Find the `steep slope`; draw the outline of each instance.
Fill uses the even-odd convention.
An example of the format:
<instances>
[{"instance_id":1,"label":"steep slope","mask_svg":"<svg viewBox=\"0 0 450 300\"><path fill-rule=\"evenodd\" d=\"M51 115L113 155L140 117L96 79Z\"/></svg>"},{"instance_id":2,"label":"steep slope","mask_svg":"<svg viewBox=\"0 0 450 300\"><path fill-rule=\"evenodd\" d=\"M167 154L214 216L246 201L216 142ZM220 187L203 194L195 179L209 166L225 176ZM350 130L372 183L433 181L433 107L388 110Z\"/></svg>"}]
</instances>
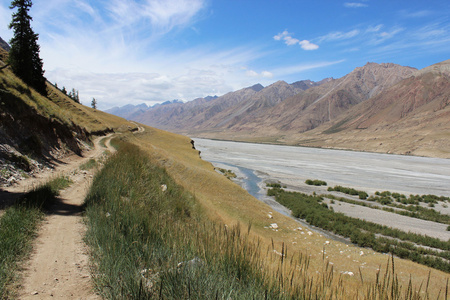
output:
<instances>
[{"instance_id":1,"label":"steep slope","mask_svg":"<svg viewBox=\"0 0 450 300\"><path fill-rule=\"evenodd\" d=\"M11 72L9 68L0 69L0 164L2 170L14 170L21 169L27 172L31 171L42 163L49 164L54 160L69 153L74 153L81 155L83 150L89 142L92 135L100 135L115 130L131 130L136 126L123 119L84 106L72 100L51 84L47 84L48 97L44 97L26 85ZM10 173L5 171L0 178L0 182L6 182ZM6 64L1 60L0 67Z\"/></svg>"},{"instance_id":2,"label":"steep slope","mask_svg":"<svg viewBox=\"0 0 450 300\"><path fill-rule=\"evenodd\" d=\"M312 87L318 86L333 79L326 79L319 82L313 82L309 80L299 81L292 84L288 84L283 81L279 81L269 86L265 87L259 84L233 92L228 93L220 97L209 100L201 98L182 104L167 105L150 109L138 116L134 115L134 120L156 127L163 129L181 133L206 132L212 132L221 131L227 128L231 128L237 124L249 122L255 118L265 116L268 111L286 99L300 93Z\"/></svg>"},{"instance_id":3,"label":"steep slope","mask_svg":"<svg viewBox=\"0 0 450 300\"><path fill-rule=\"evenodd\" d=\"M271 85L270 85L259 91L250 97L227 109L206 120L201 124L197 125L193 130L198 130L218 128L230 128L237 124L246 122L254 118L264 116L268 110L280 103L287 98L303 92L303 89L287 83L283 81L278 81ZM308 88L306 86L302 88Z\"/></svg>"},{"instance_id":4,"label":"steep slope","mask_svg":"<svg viewBox=\"0 0 450 300\"><path fill-rule=\"evenodd\" d=\"M159 128L168 130L179 131L188 128L194 128L205 121L209 119L213 116L247 99L259 91L263 89L263 85L258 84L251 87L242 89L238 91L228 93L221 97L210 100L201 98L185 103L178 103L157 107L154 109L150 109L143 114L135 118L136 121Z\"/></svg>"},{"instance_id":5,"label":"steep slope","mask_svg":"<svg viewBox=\"0 0 450 300\"><path fill-rule=\"evenodd\" d=\"M320 86L311 88L304 92L287 99L272 109L264 116L255 119L245 124L237 124L232 130L241 132L250 131L258 132L265 131L268 127L274 132L304 132L313 129L322 124L333 120L352 107L380 93L401 80L410 76L416 71L416 69L392 64L384 64L368 63L364 66L356 69L347 75L339 79L326 82Z\"/></svg>"},{"instance_id":6,"label":"steep slope","mask_svg":"<svg viewBox=\"0 0 450 300\"><path fill-rule=\"evenodd\" d=\"M329 145L341 145L345 143L355 149L363 149L358 143L365 144L367 149L374 151L402 153L432 156L450 157L450 59L423 69L417 72L411 77L404 80L382 93L354 107L330 125L319 127L316 134L324 133Z\"/></svg>"}]
</instances>

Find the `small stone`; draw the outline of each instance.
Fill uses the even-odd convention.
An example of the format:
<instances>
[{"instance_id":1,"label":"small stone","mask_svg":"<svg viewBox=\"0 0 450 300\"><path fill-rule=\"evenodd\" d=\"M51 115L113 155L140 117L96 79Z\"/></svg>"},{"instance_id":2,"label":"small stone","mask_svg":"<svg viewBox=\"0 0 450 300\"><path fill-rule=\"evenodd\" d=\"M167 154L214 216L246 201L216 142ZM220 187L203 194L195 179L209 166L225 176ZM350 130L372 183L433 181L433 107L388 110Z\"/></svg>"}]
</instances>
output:
<instances>
[{"instance_id":1,"label":"small stone","mask_svg":"<svg viewBox=\"0 0 450 300\"><path fill-rule=\"evenodd\" d=\"M35 291L30 294L32 295L36 295L40 294L36 291Z\"/></svg>"}]
</instances>

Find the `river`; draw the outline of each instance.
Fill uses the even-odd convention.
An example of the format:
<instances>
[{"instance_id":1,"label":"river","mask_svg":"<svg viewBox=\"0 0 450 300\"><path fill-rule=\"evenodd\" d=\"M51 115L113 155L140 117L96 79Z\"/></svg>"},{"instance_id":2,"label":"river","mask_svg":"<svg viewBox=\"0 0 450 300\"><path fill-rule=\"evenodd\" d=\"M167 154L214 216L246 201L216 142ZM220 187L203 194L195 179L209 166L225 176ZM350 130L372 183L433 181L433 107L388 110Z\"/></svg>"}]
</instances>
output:
<instances>
[{"instance_id":1,"label":"river","mask_svg":"<svg viewBox=\"0 0 450 300\"><path fill-rule=\"evenodd\" d=\"M250 193L259 198L261 191L255 191L255 184L260 186L264 180L275 180L287 185L298 186L304 186L305 179L318 179L326 181L329 186L340 185L366 191L370 193L377 191L388 191L402 193L406 195L415 194L431 194L450 197L450 159L433 158L350 151L276 145L258 144L202 139L194 139L196 149L201 151L201 157L217 166L221 165L225 168L234 170L239 174L247 187L251 187Z\"/></svg>"}]
</instances>

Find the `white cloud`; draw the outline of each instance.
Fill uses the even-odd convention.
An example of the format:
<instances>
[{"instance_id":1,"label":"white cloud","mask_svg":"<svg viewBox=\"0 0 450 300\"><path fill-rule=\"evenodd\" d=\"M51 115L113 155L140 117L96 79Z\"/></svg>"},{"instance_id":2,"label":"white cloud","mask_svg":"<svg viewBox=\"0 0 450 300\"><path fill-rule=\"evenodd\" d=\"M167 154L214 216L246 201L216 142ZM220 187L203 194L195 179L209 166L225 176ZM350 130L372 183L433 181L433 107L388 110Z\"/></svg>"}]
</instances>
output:
<instances>
[{"instance_id":1,"label":"white cloud","mask_svg":"<svg viewBox=\"0 0 450 300\"><path fill-rule=\"evenodd\" d=\"M405 30L404 28L395 27L389 31L384 31L377 34L375 38L372 42L374 44L379 44L384 42L389 39L391 39L397 35Z\"/></svg>"},{"instance_id":2,"label":"white cloud","mask_svg":"<svg viewBox=\"0 0 450 300\"><path fill-rule=\"evenodd\" d=\"M355 29L348 32L342 32L338 31L336 32L332 32L326 35L319 38L319 41L328 41L339 40L348 39L352 38L356 36L360 33L360 30L356 29Z\"/></svg>"},{"instance_id":3,"label":"white cloud","mask_svg":"<svg viewBox=\"0 0 450 300\"><path fill-rule=\"evenodd\" d=\"M356 2L347 2L343 4L345 5L343 6L350 8L357 8L368 7L368 5L364 3Z\"/></svg>"},{"instance_id":4,"label":"white cloud","mask_svg":"<svg viewBox=\"0 0 450 300\"><path fill-rule=\"evenodd\" d=\"M295 38L290 37L292 36L287 36L284 38L286 45L288 45L289 46L297 44L301 41Z\"/></svg>"},{"instance_id":5,"label":"white cloud","mask_svg":"<svg viewBox=\"0 0 450 300\"><path fill-rule=\"evenodd\" d=\"M381 24L374 26L370 26L366 29L366 33L380 32L379 31L385 26L382 24Z\"/></svg>"},{"instance_id":6,"label":"white cloud","mask_svg":"<svg viewBox=\"0 0 450 300\"><path fill-rule=\"evenodd\" d=\"M252 77L258 77L259 75L256 71L252 70L247 70L246 73L247 76Z\"/></svg>"},{"instance_id":7,"label":"white cloud","mask_svg":"<svg viewBox=\"0 0 450 300\"><path fill-rule=\"evenodd\" d=\"M401 16L405 18L420 18L427 17L433 14L433 12L429 10L423 10L412 12L404 10L405 11L401 11Z\"/></svg>"},{"instance_id":8,"label":"white cloud","mask_svg":"<svg viewBox=\"0 0 450 300\"><path fill-rule=\"evenodd\" d=\"M243 72L241 67L254 59L260 58L265 54L257 48L246 46L228 49L209 48L204 46L188 49L178 52L162 51L158 53L154 52L147 59L128 57L124 60L105 57L105 62L98 62L99 57L95 53L91 59L84 53L80 55L73 51L69 51L65 55L77 55L72 59L73 65L67 64L58 69L47 69L46 75L49 80L69 89L74 88L79 89L82 103L89 104L93 96L99 103L99 108L106 108L114 106L119 106L129 103L137 104L142 102L153 103L176 99L187 101L203 96L212 95L220 95L255 83L249 73ZM267 71L257 72L257 78L268 78L272 75ZM108 63L110 65L101 67L101 63ZM53 55L64 55L56 52Z\"/></svg>"},{"instance_id":9,"label":"white cloud","mask_svg":"<svg viewBox=\"0 0 450 300\"><path fill-rule=\"evenodd\" d=\"M283 77L289 75L295 74L314 69L321 68L341 63L345 61L344 58L343 60L333 61L316 62L314 63L300 64L292 66L285 67L279 68L272 70L273 74L278 77Z\"/></svg>"},{"instance_id":10,"label":"white cloud","mask_svg":"<svg viewBox=\"0 0 450 300\"><path fill-rule=\"evenodd\" d=\"M288 31L283 31L283 32L278 34L273 37L275 40L279 41L289 35Z\"/></svg>"},{"instance_id":11,"label":"white cloud","mask_svg":"<svg viewBox=\"0 0 450 300\"><path fill-rule=\"evenodd\" d=\"M303 50L315 50L319 48L319 46L310 42L311 41L305 40L300 41L299 39L293 38L291 34L287 31L283 31L283 32L278 34L273 37L276 41L284 40L285 44L289 46L296 45L300 45Z\"/></svg>"},{"instance_id":12,"label":"white cloud","mask_svg":"<svg viewBox=\"0 0 450 300\"><path fill-rule=\"evenodd\" d=\"M302 40L304 41L300 41L299 44L300 44L302 49L307 50L315 50L319 48L319 46L310 42L306 40Z\"/></svg>"},{"instance_id":13,"label":"white cloud","mask_svg":"<svg viewBox=\"0 0 450 300\"><path fill-rule=\"evenodd\" d=\"M170 31L173 27L189 23L194 16L203 8L205 4L203 0L173 0L169 1L165 0L147 0L146 6L144 8L143 15L149 17L153 25L161 28L165 28Z\"/></svg>"},{"instance_id":14,"label":"white cloud","mask_svg":"<svg viewBox=\"0 0 450 300\"><path fill-rule=\"evenodd\" d=\"M414 31L413 36L421 40L441 38L448 38L450 35L450 25L445 25L438 23L432 23L434 24L429 24L420 28L415 32Z\"/></svg>"},{"instance_id":15,"label":"white cloud","mask_svg":"<svg viewBox=\"0 0 450 300\"><path fill-rule=\"evenodd\" d=\"M265 70L260 73L257 72L253 70L247 70L245 74L249 77L260 78L271 78L273 77L273 73Z\"/></svg>"},{"instance_id":16,"label":"white cloud","mask_svg":"<svg viewBox=\"0 0 450 300\"><path fill-rule=\"evenodd\" d=\"M273 73L272 73L268 71L262 71L261 74L261 76L267 78L271 78L273 77Z\"/></svg>"}]
</instances>

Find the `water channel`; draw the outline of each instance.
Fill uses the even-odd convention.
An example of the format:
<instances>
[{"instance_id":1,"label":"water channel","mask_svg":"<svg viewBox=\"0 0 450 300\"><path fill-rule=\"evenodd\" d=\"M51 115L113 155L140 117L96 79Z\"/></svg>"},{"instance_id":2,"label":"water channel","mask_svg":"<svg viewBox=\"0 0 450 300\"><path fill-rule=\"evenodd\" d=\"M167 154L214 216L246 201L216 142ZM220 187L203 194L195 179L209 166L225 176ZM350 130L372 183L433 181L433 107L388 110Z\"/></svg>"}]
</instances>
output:
<instances>
[{"instance_id":1,"label":"water channel","mask_svg":"<svg viewBox=\"0 0 450 300\"><path fill-rule=\"evenodd\" d=\"M246 143L200 139L194 139L196 149L200 150L202 158L216 165L222 164L228 168L234 168L243 178L244 184L252 195L260 199L262 192L255 192L255 186L261 186L261 182L265 180L275 180L287 185L298 186L304 185L305 179L318 179L326 181L329 186L340 185L366 191L370 193L377 191L388 191L402 193L406 195L415 194L431 194L450 197L450 159L445 159L409 156L325 149Z\"/></svg>"}]
</instances>

